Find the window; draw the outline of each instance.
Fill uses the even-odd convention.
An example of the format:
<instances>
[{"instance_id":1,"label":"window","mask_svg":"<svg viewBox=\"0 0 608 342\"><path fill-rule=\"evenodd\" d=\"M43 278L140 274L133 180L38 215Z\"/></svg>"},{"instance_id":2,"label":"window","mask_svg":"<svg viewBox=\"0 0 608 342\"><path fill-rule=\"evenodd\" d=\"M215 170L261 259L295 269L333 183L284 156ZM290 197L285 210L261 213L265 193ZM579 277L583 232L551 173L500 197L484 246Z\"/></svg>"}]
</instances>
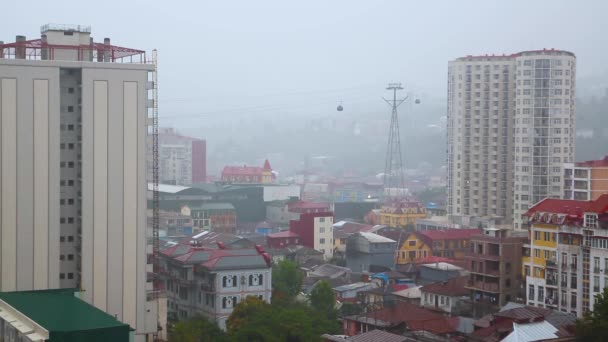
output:
<instances>
[{"instance_id":1,"label":"window","mask_svg":"<svg viewBox=\"0 0 608 342\"><path fill-rule=\"evenodd\" d=\"M60 236L60 242L65 242L65 237L64 236Z\"/></svg>"},{"instance_id":2,"label":"window","mask_svg":"<svg viewBox=\"0 0 608 342\"><path fill-rule=\"evenodd\" d=\"M417 246L416 245L416 240L409 240L408 242L408 246L413 247Z\"/></svg>"},{"instance_id":3,"label":"window","mask_svg":"<svg viewBox=\"0 0 608 342\"><path fill-rule=\"evenodd\" d=\"M571 292L571 308L576 308L577 304L576 306L577 300L577 295L574 291L572 294Z\"/></svg>"},{"instance_id":4,"label":"window","mask_svg":"<svg viewBox=\"0 0 608 342\"><path fill-rule=\"evenodd\" d=\"M534 256L537 258L541 257L540 256L540 249L534 249Z\"/></svg>"},{"instance_id":5,"label":"window","mask_svg":"<svg viewBox=\"0 0 608 342\"><path fill-rule=\"evenodd\" d=\"M73 242L74 240L74 236L68 236L67 239L68 242Z\"/></svg>"},{"instance_id":6,"label":"window","mask_svg":"<svg viewBox=\"0 0 608 342\"><path fill-rule=\"evenodd\" d=\"M68 88L68 92L69 94L73 94L75 90L73 87L69 87L71 88Z\"/></svg>"},{"instance_id":7,"label":"window","mask_svg":"<svg viewBox=\"0 0 608 342\"><path fill-rule=\"evenodd\" d=\"M235 296L228 296L222 298L222 308L227 309L233 308L237 303L237 297Z\"/></svg>"},{"instance_id":8,"label":"window","mask_svg":"<svg viewBox=\"0 0 608 342\"><path fill-rule=\"evenodd\" d=\"M73 279L74 278L74 274L72 273L68 273L67 276L68 279Z\"/></svg>"},{"instance_id":9,"label":"window","mask_svg":"<svg viewBox=\"0 0 608 342\"><path fill-rule=\"evenodd\" d=\"M534 298L534 285L529 285L528 301L529 300L534 300L535 296Z\"/></svg>"},{"instance_id":10,"label":"window","mask_svg":"<svg viewBox=\"0 0 608 342\"><path fill-rule=\"evenodd\" d=\"M540 231L535 231L534 234L534 239L536 240L540 240Z\"/></svg>"},{"instance_id":11,"label":"window","mask_svg":"<svg viewBox=\"0 0 608 342\"><path fill-rule=\"evenodd\" d=\"M65 257L62 253L62 255L60 255L60 259L62 262L65 258Z\"/></svg>"},{"instance_id":12,"label":"window","mask_svg":"<svg viewBox=\"0 0 608 342\"><path fill-rule=\"evenodd\" d=\"M538 292L538 300L539 302L543 302L544 300L544 287L540 286L539 285Z\"/></svg>"},{"instance_id":13,"label":"window","mask_svg":"<svg viewBox=\"0 0 608 342\"><path fill-rule=\"evenodd\" d=\"M600 290L600 277L598 276L594 276L593 279L593 291L595 292L599 292Z\"/></svg>"},{"instance_id":14,"label":"window","mask_svg":"<svg viewBox=\"0 0 608 342\"><path fill-rule=\"evenodd\" d=\"M325 223L325 219L326 218L323 217L319 218L319 222L323 223L324 221Z\"/></svg>"},{"instance_id":15,"label":"window","mask_svg":"<svg viewBox=\"0 0 608 342\"><path fill-rule=\"evenodd\" d=\"M577 289L577 274L573 272L572 274L571 272L571 282L570 287L573 289Z\"/></svg>"},{"instance_id":16,"label":"window","mask_svg":"<svg viewBox=\"0 0 608 342\"><path fill-rule=\"evenodd\" d=\"M440 304L443 305L444 305L444 299L445 297L444 296L440 296Z\"/></svg>"},{"instance_id":17,"label":"window","mask_svg":"<svg viewBox=\"0 0 608 342\"><path fill-rule=\"evenodd\" d=\"M70 260L74 260L74 255L72 254L68 254L67 259Z\"/></svg>"},{"instance_id":18,"label":"window","mask_svg":"<svg viewBox=\"0 0 608 342\"><path fill-rule=\"evenodd\" d=\"M60 273L60 279L65 279L65 273Z\"/></svg>"},{"instance_id":19,"label":"window","mask_svg":"<svg viewBox=\"0 0 608 342\"><path fill-rule=\"evenodd\" d=\"M263 275L261 274L251 274L253 275L249 275L249 286L259 286L263 284Z\"/></svg>"},{"instance_id":20,"label":"window","mask_svg":"<svg viewBox=\"0 0 608 342\"><path fill-rule=\"evenodd\" d=\"M325 233L325 228L323 227L322 226L319 230L320 233Z\"/></svg>"},{"instance_id":21,"label":"window","mask_svg":"<svg viewBox=\"0 0 608 342\"><path fill-rule=\"evenodd\" d=\"M72 112L74 112L74 107L72 106L68 106L67 109L67 111L71 113Z\"/></svg>"},{"instance_id":22,"label":"window","mask_svg":"<svg viewBox=\"0 0 608 342\"><path fill-rule=\"evenodd\" d=\"M325 238L321 238L319 241L320 244L325 244Z\"/></svg>"},{"instance_id":23,"label":"window","mask_svg":"<svg viewBox=\"0 0 608 342\"><path fill-rule=\"evenodd\" d=\"M222 284L224 288L236 287L237 286L237 282L238 280L236 275L226 275L222 277Z\"/></svg>"}]
</instances>

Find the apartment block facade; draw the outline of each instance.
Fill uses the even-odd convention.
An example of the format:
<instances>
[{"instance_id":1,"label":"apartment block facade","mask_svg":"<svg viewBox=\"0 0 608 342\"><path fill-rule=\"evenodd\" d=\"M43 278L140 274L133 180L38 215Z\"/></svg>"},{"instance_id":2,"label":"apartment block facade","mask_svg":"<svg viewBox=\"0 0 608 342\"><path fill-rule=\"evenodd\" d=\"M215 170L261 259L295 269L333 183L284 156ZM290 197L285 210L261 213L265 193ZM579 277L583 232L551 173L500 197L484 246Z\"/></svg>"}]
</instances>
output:
<instances>
[{"instance_id":1,"label":"apartment block facade","mask_svg":"<svg viewBox=\"0 0 608 342\"><path fill-rule=\"evenodd\" d=\"M114 46L107 37L102 44L94 42L88 26L44 25L41 29L41 39L28 40L23 36L17 36L14 43L0 43L1 176L0 287L1 291L32 290L64 287L84 289L83 299L136 329L136 341L157 330L156 301L147 299L147 291L153 288L146 276L148 270L146 236L146 143L150 84L148 80L155 67L146 61L144 51Z\"/></svg>"},{"instance_id":2,"label":"apartment block facade","mask_svg":"<svg viewBox=\"0 0 608 342\"><path fill-rule=\"evenodd\" d=\"M522 279L521 271L522 257L522 247L527 239L525 235L521 236L510 230L493 228L485 228L482 233L471 237L469 244L470 248L466 258L467 259L470 276L466 285L470 292L471 299L475 302L485 302L497 307L501 307L510 301L514 301L519 298Z\"/></svg>"},{"instance_id":3,"label":"apartment block facade","mask_svg":"<svg viewBox=\"0 0 608 342\"><path fill-rule=\"evenodd\" d=\"M575 109L574 100L576 57L570 51L548 50L526 51L510 55L494 56L466 56L448 63L448 156L447 160L448 176L448 216L453 217L500 217L506 222L514 222L516 229L522 229L522 216L530 206L546 197L561 197L562 163L572 162L574 157Z\"/></svg>"},{"instance_id":4,"label":"apartment block facade","mask_svg":"<svg viewBox=\"0 0 608 342\"><path fill-rule=\"evenodd\" d=\"M595 200L605 193L608 193L608 155L603 159L572 163L564 163L563 170L564 174L563 187L563 199L586 200Z\"/></svg>"},{"instance_id":5,"label":"apartment block facade","mask_svg":"<svg viewBox=\"0 0 608 342\"><path fill-rule=\"evenodd\" d=\"M165 184L184 185L188 185L200 183L204 183L207 179L206 168L206 140L180 135L174 128L162 128L159 133L159 174L160 182Z\"/></svg>"},{"instance_id":6,"label":"apartment block facade","mask_svg":"<svg viewBox=\"0 0 608 342\"><path fill-rule=\"evenodd\" d=\"M526 281L526 293L528 305L544 307L572 313L580 317L592 310L597 297L608 284L608 193L592 201L564 200L547 198L534 206L527 212L530 222L530 243L524 247L524 274Z\"/></svg>"}]
</instances>

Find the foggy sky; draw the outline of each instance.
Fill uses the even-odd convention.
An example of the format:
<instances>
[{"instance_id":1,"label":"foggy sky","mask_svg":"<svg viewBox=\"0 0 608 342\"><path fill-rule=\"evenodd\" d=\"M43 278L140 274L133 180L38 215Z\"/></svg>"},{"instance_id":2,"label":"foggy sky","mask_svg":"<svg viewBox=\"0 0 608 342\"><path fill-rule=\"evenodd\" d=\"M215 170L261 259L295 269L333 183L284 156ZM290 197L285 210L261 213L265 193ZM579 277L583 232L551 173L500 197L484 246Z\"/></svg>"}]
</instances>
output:
<instances>
[{"instance_id":1,"label":"foggy sky","mask_svg":"<svg viewBox=\"0 0 608 342\"><path fill-rule=\"evenodd\" d=\"M128 1L122 0L86 1L55 0L51 1L3 1L1 7L0 40L13 41L16 34L38 39L40 24L58 23L91 25L96 42L110 36L113 44L147 50L158 49L160 62L160 100L161 124L192 128L210 117L236 118L255 115L322 115L342 100L350 116L365 111L386 110L386 105L380 100L387 82L400 81L410 91L421 97L445 99L447 60L468 54L511 53L529 49L550 48L570 50L578 56L578 79L597 73L607 74L606 56L608 24L605 17L608 12L608 1L512 1L436 1L322 0L290 1L286 0L200 1Z\"/></svg>"}]
</instances>

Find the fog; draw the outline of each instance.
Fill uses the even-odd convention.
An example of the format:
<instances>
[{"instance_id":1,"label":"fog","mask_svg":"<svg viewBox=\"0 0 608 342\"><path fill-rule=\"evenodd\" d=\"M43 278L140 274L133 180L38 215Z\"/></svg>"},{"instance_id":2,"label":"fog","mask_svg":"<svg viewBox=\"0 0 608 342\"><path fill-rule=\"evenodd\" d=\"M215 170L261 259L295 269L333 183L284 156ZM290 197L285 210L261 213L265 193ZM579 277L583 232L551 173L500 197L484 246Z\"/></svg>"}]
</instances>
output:
<instances>
[{"instance_id":1,"label":"fog","mask_svg":"<svg viewBox=\"0 0 608 342\"><path fill-rule=\"evenodd\" d=\"M2 5L3 18L0 22L0 40L12 41L18 33L30 38L39 37L39 26L46 23L89 24L97 41L110 36L113 44L147 50L159 49L159 84L161 125L175 127L187 134L208 139L209 173L216 174L225 163L257 163L267 156L280 171L290 172L305 166L307 158L321 155L333 157L335 171L357 171L368 175L382 171L390 111L381 96L388 96L384 89L388 82L403 82L404 93L422 100L421 105L404 104L400 111L405 164L411 168L427 161L437 168L445 161L445 139L444 126L447 66L449 60L465 55L511 53L529 49L552 48L568 50L577 54L578 93L582 97L602 94L608 79L606 60L608 22L604 21L608 8L607 1L404 1L311 0L307 1L108 1L99 2L56 0L52 1L5 1ZM341 103L346 110L337 113L336 106Z\"/></svg>"}]
</instances>

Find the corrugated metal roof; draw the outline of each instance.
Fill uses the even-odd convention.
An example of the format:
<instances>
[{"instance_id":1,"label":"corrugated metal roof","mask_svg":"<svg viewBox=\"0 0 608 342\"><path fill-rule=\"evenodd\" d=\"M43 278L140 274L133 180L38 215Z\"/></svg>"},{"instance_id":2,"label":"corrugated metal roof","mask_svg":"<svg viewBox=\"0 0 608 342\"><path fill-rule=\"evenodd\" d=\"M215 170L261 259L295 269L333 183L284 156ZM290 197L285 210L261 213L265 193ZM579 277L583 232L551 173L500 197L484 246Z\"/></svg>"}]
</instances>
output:
<instances>
[{"instance_id":1,"label":"corrugated metal roof","mask_svg":"<svg viewBox=\"0 0 608 342\"><path fill-rule=\"evenodd\" d=\"M190 189L190 187L174 185L166 184L159 184L158 187L159 192L164 193L176 193L180 192L184 190ZM148 190L151 191L153 190L153 185L152 183L148 183Z\"/></svg>"},{"instance_id":2,"label":"corrugated metal roof","mask_svg":"<svg viewBox=\"0 0 608 342\"><path fill-rule=\"evenodd\" d=\"M218 270L238 269L255 268L268 268L267 263L261 255L252 255L247 257L237 256L225 256L218 258L214 265L213 264L213 269Z\"/></svg>"},{"instance_id":3,"label":"corrugated metal roof","mask_svg":"<svg viewBox=\"0 0 608 342\"><path fill-rule=\"evenodd\" d=\"M501 341L506 342L528 342L554 338L558 337L556 333L559 330L549 323L545 321L540 321L542 322L537 322L522 324L513 323L513 331L506 337Z\"/></svg>"},{"instance_id":4,"label":"corrugated metal roof","mask_svg":"<svg viewBox=\"0 0 608 342\"><path fill-rule=\"evenodd\" d=\"M372 243L392 243L396 242L396 241L374 233L362 232L361 232L357 234L359 234L367 240Z\"/></svg>"}]
</instances>

